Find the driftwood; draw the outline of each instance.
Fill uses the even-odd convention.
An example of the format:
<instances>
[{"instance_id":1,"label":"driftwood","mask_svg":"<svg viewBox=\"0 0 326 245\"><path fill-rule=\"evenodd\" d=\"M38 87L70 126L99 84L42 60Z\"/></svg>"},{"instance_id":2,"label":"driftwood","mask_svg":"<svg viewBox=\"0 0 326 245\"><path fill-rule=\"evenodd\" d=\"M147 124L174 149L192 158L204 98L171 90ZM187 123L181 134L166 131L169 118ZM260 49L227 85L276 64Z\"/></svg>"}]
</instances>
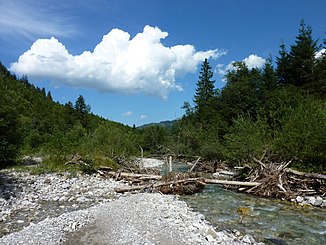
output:
<instances>
[{"instance_id":1,"label":"driftwood","mask_svg":"<svg viewBox=\"0 0 326 245\"><path fill-rule=\"evenodd\" d=\"M326 175L321 174L313 173L299 172L301 171L294 170L290 168L286 168L285 171L285 172L296 175L301 176L308 178L317 179L321 179L326 180Z\"/></svg>"},{"instance_id":2,"label":"driftwood","mask_svg":"<svg viewBox=\"0 0 326 245\"><path fill-rule=\"evenodd\" d=\"M190 172L192 172L195 167L201 158L202 157L198 157L196 161L193 165L189 171Z\"/></svg>"},{"instance_id":3,"label":"driftwood","mask_svg":"<svg viewBox=\"0 0 326 245\"><path fill-rule=\"evenodd\" d=\"M256 182L251 182L233 181L224 180L210 179L204 179L204 183L208 184L212 184L229 185L237 186L250 187L255 187L261 184L262 183Z\"/></svg>"},{"instance_id":4,"label":"driftwood","mask_svg":"<svg viewBox=\"0 0 326 245\"><path fill-rule=\"evenodd\" d=\"M198 179L200 178L188 178L188 179L172 181L157 183L158 184L153 184L137 186L131 186L122 188L118 188L114 189L116 193L121 193L133 191L138 191L148 189L154 189L154 190L164 186L168 186L180 184L199 183L203 185L205 184ZM166 192L165 194L167 194Z\"/></svg>"},{"instance_id":5,"label":"driftwood","mask_svg":"<svg viewBox=\"0 0 326 245\"><path fill-rule=\"evenodd\" d=\"M109 171L110 172L105 172L105 175L109 177L114 177L116 179L136 178L138 179L145 180L159 180L163 177L160 175L143 174L127 173L123 172L119 172Z\"/></svg>"}]
</instances>

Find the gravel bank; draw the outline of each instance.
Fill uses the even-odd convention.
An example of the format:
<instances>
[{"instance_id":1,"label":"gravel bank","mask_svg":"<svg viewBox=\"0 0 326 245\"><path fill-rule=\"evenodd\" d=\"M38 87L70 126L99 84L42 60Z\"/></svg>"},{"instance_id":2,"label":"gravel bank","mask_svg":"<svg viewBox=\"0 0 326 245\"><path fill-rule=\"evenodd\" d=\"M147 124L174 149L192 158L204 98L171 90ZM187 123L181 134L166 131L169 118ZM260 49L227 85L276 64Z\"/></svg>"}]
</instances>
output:
<instances>
[{"instance_id":1,"label":"gravel bank","mask_svg":"<svg viewBox=\"0 0 326 245\"><path fill-rule=\"evenodd\" d=\"M158 193L142 193L131 195L118 196L113 191L115 187L126 185L125 183L115 181L94 176L75 176L51 174L36 176L25 173L1 172L1 188L0 205L1 231L5 230L0 239L0 244L145 244L256 244L251 236L217 231L206 222L202 214L192 212L185 202L181 201L175 196L162 195Z\"/></svg>"},{"instance_id":2,"label":"gravel bank","mask_svg":"<svg viewBox=\"0 0 326 245\"><path fill-rule=\"evenodd\" d=\"M56 217L64 213L87 208L93 205L107 201L118 196L114 191L114 188L126 186L127 184L123 182L118 182L111 179L104 179L95 175L72 175L67 173L61 174L54 174L32 175L26 172L4 171L0 171L0 237L13 232L18 231L31 224L39 222L47 218Z\"/></svg>"}]
</instances>

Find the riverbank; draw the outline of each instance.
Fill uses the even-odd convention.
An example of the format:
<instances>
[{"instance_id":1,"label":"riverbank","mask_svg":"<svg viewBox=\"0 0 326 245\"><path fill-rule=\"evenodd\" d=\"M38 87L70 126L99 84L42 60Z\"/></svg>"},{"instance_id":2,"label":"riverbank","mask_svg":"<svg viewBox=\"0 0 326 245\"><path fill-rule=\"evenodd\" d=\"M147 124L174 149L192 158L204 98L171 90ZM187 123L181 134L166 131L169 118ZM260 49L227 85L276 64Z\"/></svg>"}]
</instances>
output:
<instances>
[{"instance_id":1,"label":"riverbank","mask_svg":"<svg viewBox=\"0 0 326 245\"><path fill-rule=\"evenodd\" d=\"M229 233L225 231L216 231L205 219L203 215L192 211L185 202L181 201L175 196L167 196L156 193L142 193L131 195L119 195L114 192L114 188L126 186L126 182L118 182L111 179L104 179L96 175L87 176L78 174L74 175L66 173L58 174L31 175L25 172L1 171L0 176L1 186L0 207L1 205L0 220L1 233L0 244L7 244L103 244L172 244L212 244L257 244L251 236Z\"/></svg>"}]
</instances>

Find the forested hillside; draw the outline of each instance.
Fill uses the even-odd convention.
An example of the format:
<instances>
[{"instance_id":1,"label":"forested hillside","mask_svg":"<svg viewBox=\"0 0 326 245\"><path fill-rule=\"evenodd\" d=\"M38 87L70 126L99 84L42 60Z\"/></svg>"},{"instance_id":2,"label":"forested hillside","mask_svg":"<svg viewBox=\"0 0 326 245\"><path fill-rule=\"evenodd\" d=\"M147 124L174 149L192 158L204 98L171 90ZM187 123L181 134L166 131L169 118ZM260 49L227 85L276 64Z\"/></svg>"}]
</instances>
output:
<instances>
[{"instance_id":1,"label":"forested hillside","mask_svg":"<svg viewBox=\"0 0 326 245\"><path fill-rule=\"evenodd\" d=\"M34 155L49 156L64 163L63 157L78 153L93 159L104 159L112 161L115 157L138 155L141 147L147 154L170 154L192 156L196 155L212 161L223 161L232 165L253 164L253 158L260 158L264 155L269 161L279 162L292 160L292 166L306 171L326 172L326 52L321 51L326 48L326 40L321 44L312 37L312 28L302 21L298 33L292 45L281 44L279 53L274 62L271 57L261 69L250 69L242 62L235 62L225 77L227 84L220 90L215 88L212 69L207 58L202 64L193 102L184 102L185 115L167 127L156 125L146 127L141 129L133 128L109 121L92 114L83 97L79 96L74 103L70 102L64 105L54 102L50 93L31 84L25 76L19 79L9 73L4 66L0 64L0 161L3 167L25 155Z\"/></svg>"},{"instance_id":2,"label":"forested hillside","mask_svg":"<svg viewBox=\"0 0 326 245\"><path fill-rule=\"evenodd\" d=\"M77 154L87 155L92 157L99 156L113 157L121 155L128 156L134 154L138 150L140 143L136 132L131 128L118 123L109 121L92 114L82 95L77 98L75 103L69 102L63 105L53 101L50 92L46 92L44 88L40 89L31 84L25 75L19 79L9 73L7 69L0 63L0 130L1 134L0 151L0 160L2 167L15 161L17 157L21 157L25 155L54 156L63 157L73 154Z\"/></svg>"}]
</instances>

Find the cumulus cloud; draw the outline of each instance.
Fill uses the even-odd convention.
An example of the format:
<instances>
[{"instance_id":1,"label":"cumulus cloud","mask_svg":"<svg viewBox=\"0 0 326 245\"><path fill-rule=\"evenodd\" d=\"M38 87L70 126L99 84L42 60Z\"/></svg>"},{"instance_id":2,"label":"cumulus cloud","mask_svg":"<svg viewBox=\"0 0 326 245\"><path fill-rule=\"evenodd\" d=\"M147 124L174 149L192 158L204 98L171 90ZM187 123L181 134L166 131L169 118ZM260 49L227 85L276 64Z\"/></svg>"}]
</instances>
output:
<instances>
[{"instance_id":1,"label":"cumulus cloud","mask_svg":"<svg viewBox=\"0 0 326 245\"><path fill-rule=\"evenodd\" d=\"M266 62L266 60L265 59L254 54L253 54L249 56L244 59L243 60L243 61L249 69L257 68L260 69L263 67Z\"/></svg>"},{"instance_id":2,"label":"cumulus cloud","mask_svg":"<svg viewBox=\"0 0 326 245\"><path fill-rule=\"evenodd\" d=\"M131 38L129 34L119 29L113 29L108 34L104 35L102 41L95 47L93 51L85 51L79 55L74 55L70 54L63 44L53 37L49 39L39 39L33 43L30 49L20 56L17 62L11 64L10 70L19 75L26 74L31 78L38 80L46 79L63 83L70 86L79 87L90 87L105 92L130 94L141 93L167 98L168 93L172 90L182 91L181 85L176 83L176 77L181 76L187 73L196 71L198 65L206 58L216 58L224 54L224 51L215 50L201 51L196 51L193 45L178 45L170 47L164 46L160 41L168 36L167 32L162 31L157 27L145 26L142 32Z\"/></svg>"},{"instance_id":3,"label":"cumulus cloud","mask_svg":"<svg viewBox=\"0 0 326 245\"><path fill-rule=\"evenodd\" d=\"M266 61L267 60L255 54L252 54L242 60L242 62L249 68L247 69L251 69L255 68L260 69L265 65ZM221 76L225 76L228 72L236 69L234 65L233 65L235 61L233 61L228 64L229 65L217 64L217 65L215 69L217 73Z\"/></svg>"},{"instance_id":4,"label":"cumulus cloud","mask_svg":"<svg viewBox=\"0 0 326 245\"><path fill-rule=\"evenodd\" d=\"M134 113L131 111L127 111L127 112L120 114L123 116L130 116Z\"/></svg>"},{"instance_id":5,"label":"cumulus cloud","mask_svg":"<svg viewBox=\"0 0 326 245\"><path fill-rule=\"evenodd\" d=\"M142 120L147 118L149 116L145 115L141 115L140 118Z\"/></svg>"}]
</instances>

